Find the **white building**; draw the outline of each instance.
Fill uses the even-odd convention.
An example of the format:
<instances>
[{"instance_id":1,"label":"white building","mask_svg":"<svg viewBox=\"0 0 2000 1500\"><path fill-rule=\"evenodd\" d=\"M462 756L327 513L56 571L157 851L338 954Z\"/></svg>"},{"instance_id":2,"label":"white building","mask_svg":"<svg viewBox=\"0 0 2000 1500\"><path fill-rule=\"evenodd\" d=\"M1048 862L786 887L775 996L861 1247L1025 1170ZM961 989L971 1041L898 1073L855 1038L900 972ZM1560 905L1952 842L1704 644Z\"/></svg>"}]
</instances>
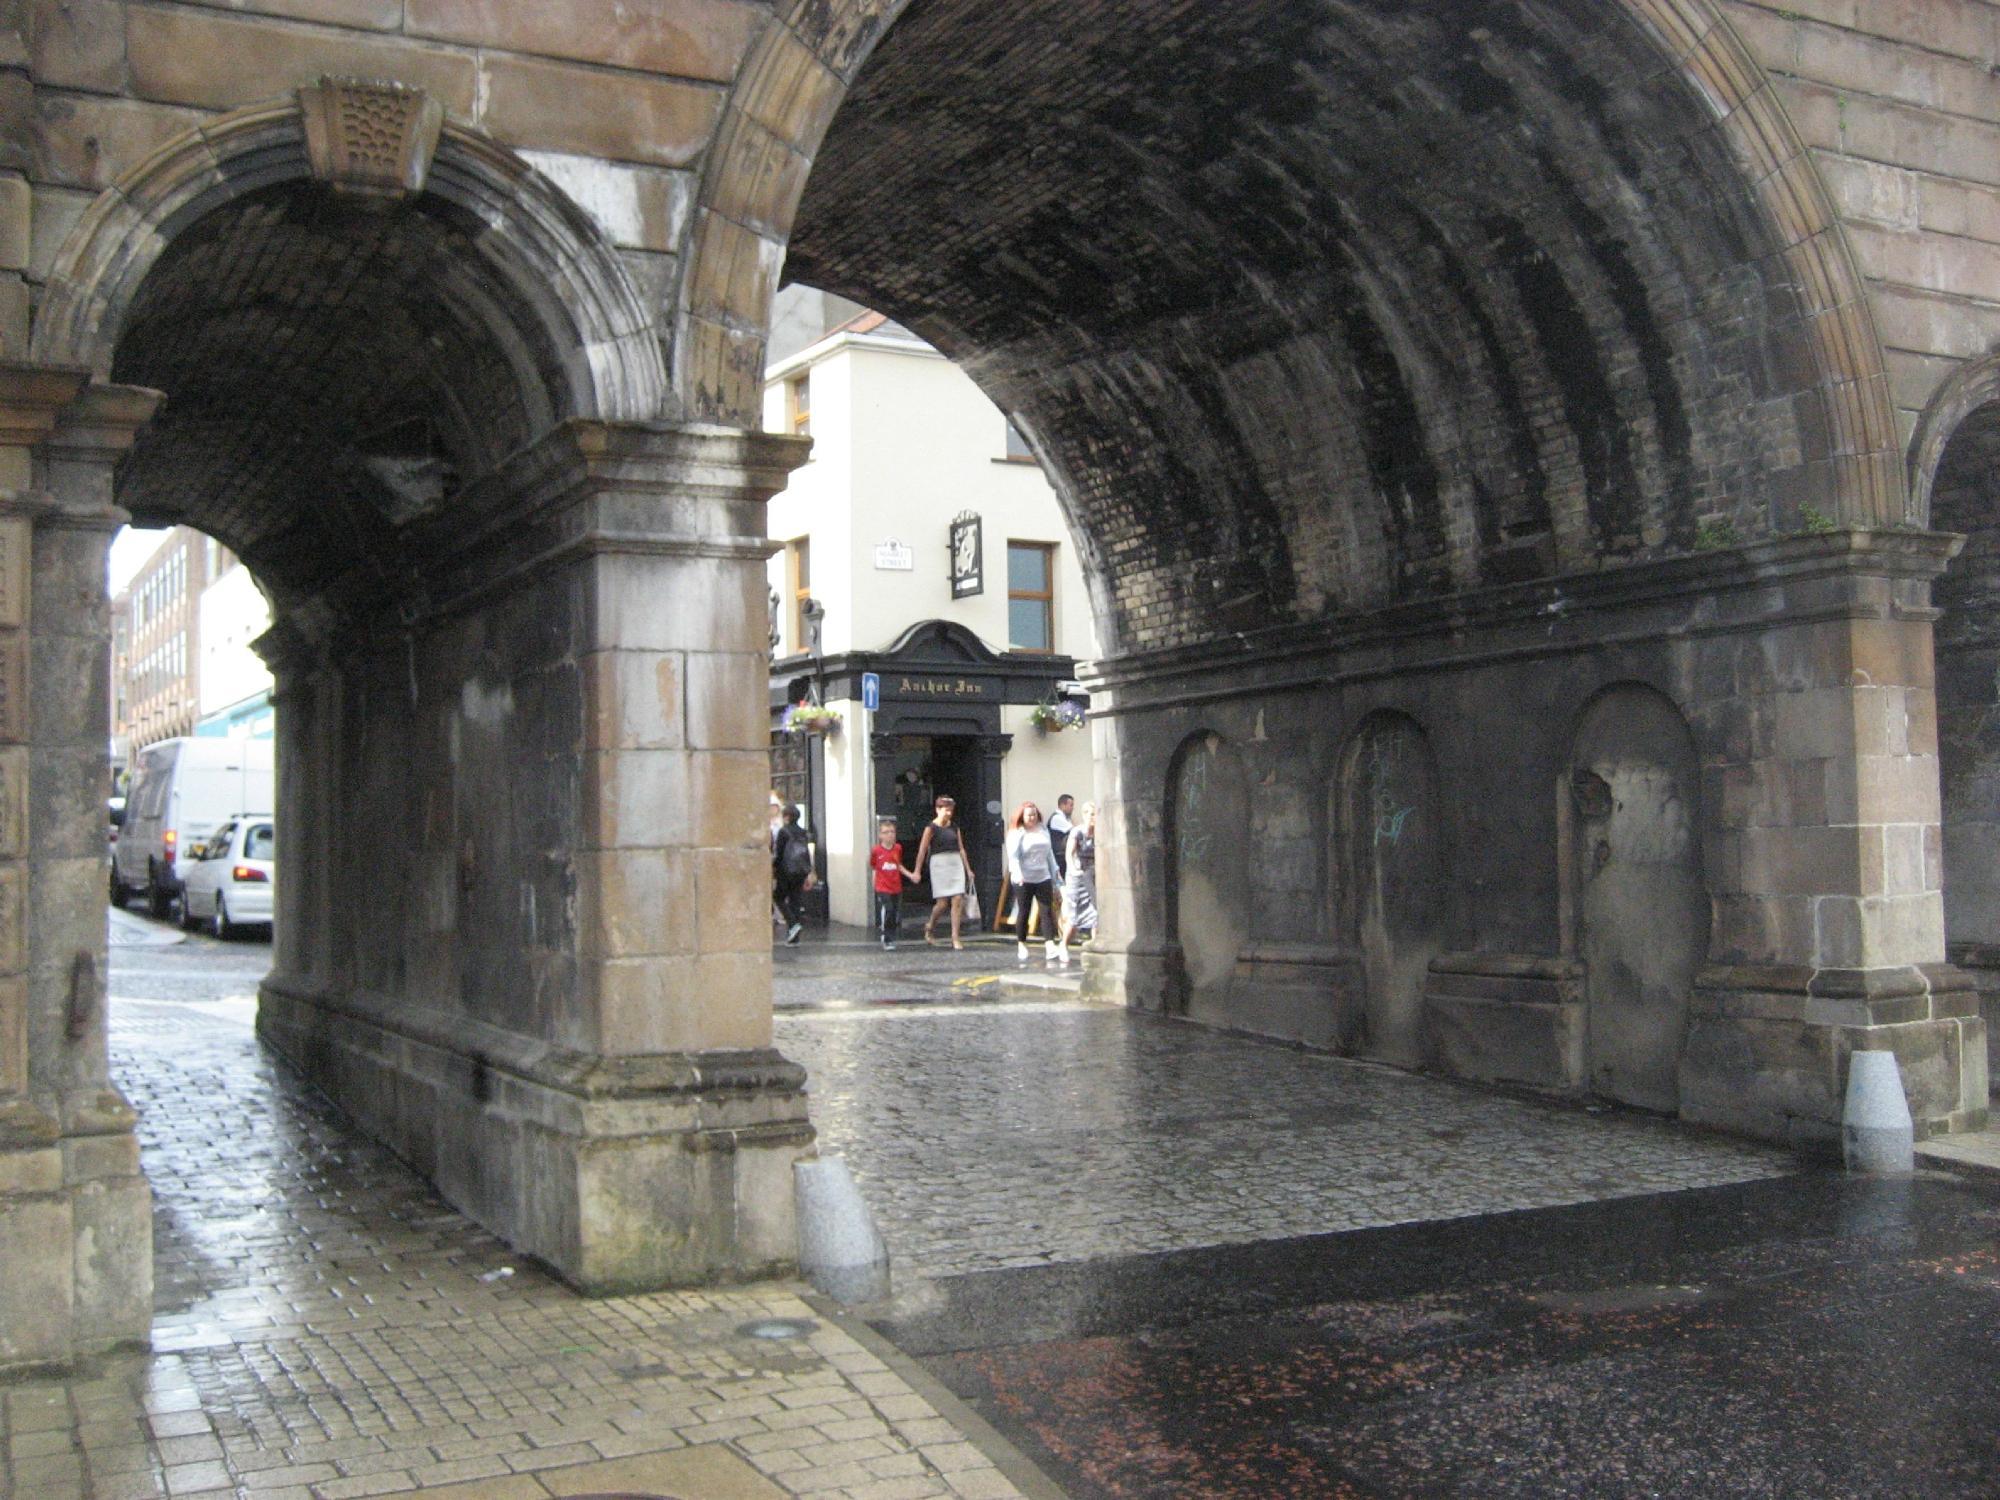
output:
<instances>
[{"instance_id":1,"label":"white building","mask_svg":"<svg viewBox=\"0 0 2000 1500\"><path fill-rule=\"evenodd\" d=\"M871 913L866 855L878 815L894 818L911 859L936 793L952 794L971 839L983 896L998 896L1003 821L1024 798L1051 811L1060 792L1091 799L1091 737L1083 727L1050 730L1034 721L1076 704L1075 661L1095 654L1092 615L1079 563L1054 492L1004 415L959 370L923 341L876 313L863 313L769 367L765 401L765 427L813 437L813 455L769 506L770 536L783 544L769 569L776 616L772 694L775 731L802 697L812 697L840 715L832 733L774 733L774 774L781 796L805 804L819 849L832 919L865 925ZM878 707L863 707L868 677L880 683Z\"/></svg>"},{"instance_id":2,"label":"white building","mask_svg":"<svg viewBox=\"0 0 2000 1500\"><path fill-rule=\"evenodd\" d=\"M247 568L219 543L209 541L210 571L199 601L198 735L268 738L274 734L274 711L270 696L273 678L250 644L271 627L268 602Z\"/></svg>"}]
</instances>

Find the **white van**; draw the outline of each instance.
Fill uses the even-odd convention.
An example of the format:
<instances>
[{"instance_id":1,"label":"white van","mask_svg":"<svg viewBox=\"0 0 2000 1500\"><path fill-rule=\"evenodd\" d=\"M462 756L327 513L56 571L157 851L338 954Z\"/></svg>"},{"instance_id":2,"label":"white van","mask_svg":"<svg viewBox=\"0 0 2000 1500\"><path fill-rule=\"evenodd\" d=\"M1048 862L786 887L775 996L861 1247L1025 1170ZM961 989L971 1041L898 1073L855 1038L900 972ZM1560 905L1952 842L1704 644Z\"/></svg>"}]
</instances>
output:
<instances>
[{"instance_id":1,"label":"white van","mask_svg":"<svg viewBox=\"0 0 2000 1500\"><path fill-rule=\"evenodd\" d=\"M211 737L164 739L136 753L123 824L112 854L109 881L110 901L121 906L130 895L144 892L152 915L165 918L182 887L181 857L226 820L239 813L265 810L274 806L274 741Z\"/></svg>"}]
</instances>

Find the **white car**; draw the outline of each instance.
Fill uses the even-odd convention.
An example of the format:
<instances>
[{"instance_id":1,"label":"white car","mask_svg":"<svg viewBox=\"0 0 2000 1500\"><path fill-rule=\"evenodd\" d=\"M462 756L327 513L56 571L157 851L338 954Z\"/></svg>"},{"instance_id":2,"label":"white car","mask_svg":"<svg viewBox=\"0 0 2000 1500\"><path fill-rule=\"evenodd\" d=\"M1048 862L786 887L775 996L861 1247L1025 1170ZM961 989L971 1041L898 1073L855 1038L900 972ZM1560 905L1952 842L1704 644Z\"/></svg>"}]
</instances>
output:
<instances>
[{"instance_id":1,"label":"white car","mask_svg":"<svg viewBox=\"0 0 2000 1500\"><path fill-rule=\"evenodd\" d=\"M275 838L272 815L244 813L225 820L196 849L199 857L183 861L182 924L191 928L206 920L215 936L226 940L245 925L272 924L274 917Z\"/></svg>"}]
</instances>

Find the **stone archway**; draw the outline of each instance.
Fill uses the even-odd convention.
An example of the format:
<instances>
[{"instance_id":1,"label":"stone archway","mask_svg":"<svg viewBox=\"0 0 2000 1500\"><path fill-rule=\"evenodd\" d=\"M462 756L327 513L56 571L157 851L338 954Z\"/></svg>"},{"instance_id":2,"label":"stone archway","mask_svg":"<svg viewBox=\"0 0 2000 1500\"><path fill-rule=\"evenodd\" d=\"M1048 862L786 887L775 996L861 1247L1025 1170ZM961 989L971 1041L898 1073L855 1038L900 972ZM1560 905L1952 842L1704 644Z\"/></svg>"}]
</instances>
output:
<instances>
[{"instance_id":1,"label":"stone archway","mask_svg":"<svg viewBox=\"0 0 2000 1500\"><path fill-rule=\"evenodd\" d=\"M1926 827L1896 832L1886 852L1884 879L1890 890L1909 885L1941 859L1944 934L1951 962L1971 975L1980 993L1990 1050L2000 1011L2000 801L2000 569L2000 354L1965 365L1941 388L1924 414L1911 445L1912 508L1916 524L1962 535L1965 544L1932 591L1940 614L1935 639L1937 685L1933 725L1912 717L1909 733L1917 748L1936 749L1940 782L1937 845Z\"/></svg>"},{"instance_id":2,"label":"stone archway","mask_svg":"<svg viewBox=\"0 0 2000 1500\"><path fill-rule=\"evenodd\" d=\"M28 352L36 362L86 368L101 378L110 376L115 346L134 297L163 252L189 225L237 199L289 183L325 182L360 202L385 203L427 194L487 228L476 247L495 275L568 349L570 408L559 415L640 421L661 416L668 395L659 334L622 266L596 226L556 187L513 152L468 127L447 121L420 91L331 79L290 99L226 114L154 153L93 202L54 259ZM339 142L347 121L371 109L384 113L394 132L393 165L378 167Z\"/></svg>"},{"instance_id":3,"label":"stone archway","mask_svg":"<svg viewBox=\"0 0 2000 1500\"><path fill-rule=\"evenodd\" d=\"M782 17L762 34L740 71L712 145L686 255L689 268L675 336L674 385L689 414L752 426L758 419L765 323L803 195L826 132L871 56L908 7L909 0L845 0ZM1893 523L1904 517L1907 501L1888 380L1862 277L1812 158L1758 63L1710 0L1617 0L1617 10L1653 47L1663 74L1698 99L1728 147L1799 292L1798 335L1828 439L1817 482L1831 516L1855 524Z\"/></svg>"},{"instance_id":4,"label":"stone archway","mask_svg":"<svg viewBox=\"0 0 2000 1500\"><path fill-rule=\"evenodd\" d=\"M396 85L325 80L290 99L231 113L166 145L91 205L58 255L31 349L63 401L96 376L36 455L59 505L88 515L96 592L116 500L149 521L188 521L228 541L270 587L277 623L261 645L278 681L279 815L287 830L274 969L260 996L259 1031L340 1106L489 1227L590 1290L637 1289L778 1271L793 1259L789 1164L809 1142L800 1072L770 1048L769 955L761 928L763 730L735 706L762 700L763 502L803 454L791 440L671 426L661 338L618 255L592 221L525 161ZM69 1038L38 1030L29 1062L49 1076L104 1078L101 1011ZM84 590L47 599L37 622L102 650L103 600ZM93 899L31 957L48 968L80 942L102 973L103 927ZM34 836L102 845L96 798L67 801L75 827ZM143 1266L144 1209L94 1239ZM115 451L157 398L168 400L114 475ZM144 1332L143 1297L121 1301L120 1338Z\"/></svg>"}]
</instances>

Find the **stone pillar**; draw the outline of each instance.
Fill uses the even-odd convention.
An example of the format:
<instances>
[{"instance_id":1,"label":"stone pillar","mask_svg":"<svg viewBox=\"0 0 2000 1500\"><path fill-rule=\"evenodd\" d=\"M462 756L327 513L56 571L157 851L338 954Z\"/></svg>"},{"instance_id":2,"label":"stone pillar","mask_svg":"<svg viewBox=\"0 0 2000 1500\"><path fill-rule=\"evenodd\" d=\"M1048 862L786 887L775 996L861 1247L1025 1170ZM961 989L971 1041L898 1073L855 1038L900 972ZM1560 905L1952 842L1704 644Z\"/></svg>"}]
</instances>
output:
<instances>
[{"instance_id":1,"label":"stone pillar","mask_svg":"<svg viewBox=\"0 0 2000 1500\"><path fill-rule=\"evenodd\" d=\"M139 1169L133 1111L109 1081L106 1051L105 807L109 724L109 622L105 566L109 537L124 517L112 504L112 466L153 411L157 393L86 383L82 373L0 365L0 1266L0 1367L68 1360L147 1337L151 1316L150 1195Z\"/></svg>"},{"instance_id":2,"label":"stone pillar","mask_svg":"<svg viewBox=\"0 0 2000 1500\"><path fill-rule=\"evenodd\" d=\"M1715 903L1709 966L1698 979L1681 1078L1681 1112L1686 1118L1837 1153L1846 1059L1853 1050L1893 1050L1898 1054L1919 1136L1983 1127L1986 1115L1986 1042L1976 996L1965 976L1945 962L1936 714L1928 585L1956 548L1955 537L1881 532L1790 540L1744 549L1745 565L1757 571L1767 622L1757 633L1718 634L1694 642L1709 824L1708 884Z\"/></svg>"},{"instance_id":3,"label":"stone pillar","mask_svg":"<svg viewBox=\"0 0 2000 1500\"><path fill-rule=\"evenodd\" d=\"M363 1125L429 1174L456 1204L587 1291L626 1291L785 1272L795 1260L791 1164L810 1143L801 1070L772 1049L767 833L768 739L764 505L806 448L791 439L575 420L455 498L449 520L410 535L411 550L432 557L423 597L340 623L312 648L277 631L267 650L279 682L279 810L293 826L277 967L261 994L259 1030ZM367 904L387 857L403 885L393 902ZM318 937L286 937L286 925L316 923L334 932L331 963ZM300 871L300 848L313 846L325 869Z\"/></svg>"}]
</instances>

